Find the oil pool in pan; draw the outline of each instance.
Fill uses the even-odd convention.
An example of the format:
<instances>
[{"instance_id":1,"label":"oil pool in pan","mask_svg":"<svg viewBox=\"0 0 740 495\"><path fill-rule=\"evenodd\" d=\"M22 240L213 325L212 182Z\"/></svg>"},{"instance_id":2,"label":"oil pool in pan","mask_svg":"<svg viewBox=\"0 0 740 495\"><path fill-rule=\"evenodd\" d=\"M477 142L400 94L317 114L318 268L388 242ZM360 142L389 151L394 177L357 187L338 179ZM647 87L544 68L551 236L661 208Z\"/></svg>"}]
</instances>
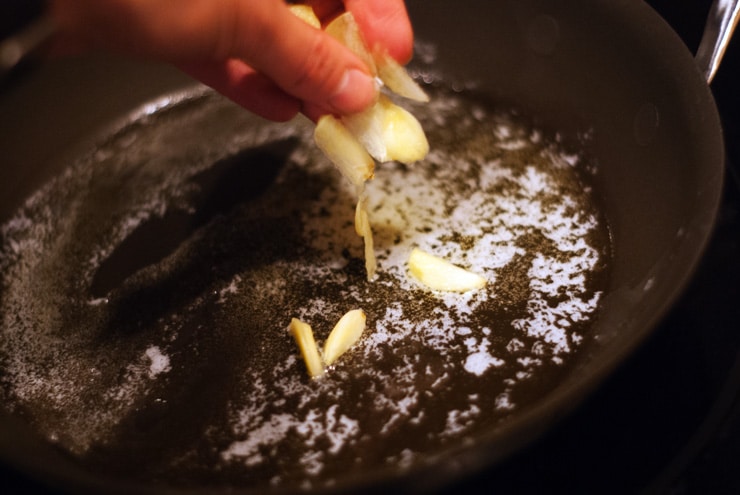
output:
<instances>
[{"instance_id":1,"label":"oil pool in pan","mask_svg":"<svg viewBox=\"0 0 740 495\"><path fill-rule=\"evenodd\" d=\"M353 227L355 199L350 188L311 142L311 125L257 124L240 109L206 91L163 99L99 140L97 145L70 162L67 171L34 194L1 229L0 400L45 436L98 472L185 483L307 487L333 483L349 470L412 465L431 451L461 443L529 405L557 384L586 340L608 275L609 233L588 180L592 163L557 137L530 126L523 116L487 105L468 93L431 88L432 103L411 108L423 124L433 149L426 160L413 166L382 164L368 187L379 268L376 281L365 280L362 244ZM292 316L310 322L320 342L343 313L358 306L367 313L367 328L361 341L321 380L310 381L287 326ZM427 292L406 275L405 260L415 245L488 277L487 288L461 295Z\"/></svg>"}]
</instances>

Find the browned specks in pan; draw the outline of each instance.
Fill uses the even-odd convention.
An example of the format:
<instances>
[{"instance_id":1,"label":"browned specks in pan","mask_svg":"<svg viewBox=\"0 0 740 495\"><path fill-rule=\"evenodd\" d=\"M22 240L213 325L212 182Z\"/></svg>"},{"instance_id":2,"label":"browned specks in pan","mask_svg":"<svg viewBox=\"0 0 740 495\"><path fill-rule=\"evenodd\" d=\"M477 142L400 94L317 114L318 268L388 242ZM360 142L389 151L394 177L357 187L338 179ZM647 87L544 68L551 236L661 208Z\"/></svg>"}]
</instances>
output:
<instances>
[{"instance_id":1,"label":"browned specks in pan","mask_svg":"<svg viewBox=\"0 0 740 495\"><path fill-rule=\"evenodd\" d=\"M440 447L458 444L539 399L563 374L589 332L607 276L609 234L588 184L588 157L567 150L560 140L526 123L524 117L487 106L468 94L437 89L430 104L414 108L430 139L429 158L412 166L385 164L367 186L379 265L377 281L365 280L361 239L353 231L353 192L311 143L309 125L256 124L240 110L212 95L197 95L161 105L116 130L39 192L2 229L0 272L3 287L0 350L1 399L48 438L95 468L136 477L257 486L310 486L331 483L348 470L393 465L403 469ZM351 308L362 308L368 316L364 337L319 380L310 380L286 327L293 316L310 321L318 341L323 341L337 319ZM432 293L407 276L405 261L415 245L487 277L487 288L462 294ZM158 249L158 259L144 254Z\"/></svg>"}]
</instances>

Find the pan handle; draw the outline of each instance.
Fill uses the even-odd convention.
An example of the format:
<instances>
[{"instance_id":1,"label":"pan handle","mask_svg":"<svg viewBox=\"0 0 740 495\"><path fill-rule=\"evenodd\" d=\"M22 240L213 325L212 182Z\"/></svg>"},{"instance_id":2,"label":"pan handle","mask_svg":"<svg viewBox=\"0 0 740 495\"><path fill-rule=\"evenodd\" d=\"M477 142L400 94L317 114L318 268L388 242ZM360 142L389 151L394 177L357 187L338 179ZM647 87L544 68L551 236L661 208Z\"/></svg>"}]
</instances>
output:
<instances>
[{"instance_id":1,"label":"pan handle","mask_svg":"<svg viewBox=\"0 0 740 495\"><path fill-rule=\"evenodd\" d=\"M711 83L728 46L740 14L740 0L715 0L712 4L701 41L696 54L695 59L707 82Z\"/></svg>"}]
</instances>

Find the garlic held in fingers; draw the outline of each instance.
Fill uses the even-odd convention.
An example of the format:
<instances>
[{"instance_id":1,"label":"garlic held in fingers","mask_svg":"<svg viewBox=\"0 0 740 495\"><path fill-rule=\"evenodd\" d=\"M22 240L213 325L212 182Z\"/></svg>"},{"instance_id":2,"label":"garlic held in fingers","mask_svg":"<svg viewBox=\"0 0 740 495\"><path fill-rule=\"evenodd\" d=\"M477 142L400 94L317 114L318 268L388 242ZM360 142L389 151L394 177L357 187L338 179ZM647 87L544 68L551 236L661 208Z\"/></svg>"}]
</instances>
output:
<instances>
[{"instance_id":1,"label":"garlic held in fingers","mask_svg":"<svg viewBox=\"0 0 740 495\"><path fill-rule=\"evenodd\" d=\"M325 342L323 354L324 361L327 366L331 364L357 342L361 336L365 328L366 322L366 316L363 310L359 309L355 309L348 312L339 320Z\"/></svg>"},{"instance_id":2,"label":"garlic held in fingers","mask_svg":"<svg viewBox=\"0 0 740 495\"><path fill-rule=\"evenodd\" d=\"M444 291L463 292L484 287L487 282L485 278L453 264L446 260L426 252L414 247L408 261L409 270L413 276L430 289Z\"/></svg>"},{"instance_id":3,"label":"garlic held in fingers","mask_svg":"<svg viewBox=\"0 0 740 495\"><path fill-rule=\"evenodd\" d=\"M419 121L410 113L392 102L388 97L381 93L375 103L365 110L352 115L339 117L326 115L319 118L313 135L317 145L346 178L354 185L358 200L355 216L356 231L364 239L366 272L369 280L374 278L377 264L373 249L373 239L367 213L367 201L363 199L366 181L374 177L374 159L380 162L397 161L407 164L423 159L429 153L429 144ZM424 92L403 67L384 50L378 47L368 47L353 15L349 12L344 12L326 25L324 31L348 48L364 62L370 72L381 80L386 87L400 96L424 102L429 100ZM310 6L291 6L294 14L315 26L318 19Z\"/></svg>"},{"instance_id":4,"label":"garlic held in fingers","mask_svg":"<svg viewBox=\"0 0 740 495\"><path fill-rule=\"evenodd\" d=\"M363 145L369 154L379 162L397 161L408 164L423 159L429 151L429 145L425 134L419 122L412 114L395 104L386 96L381 94L376 104L361 112L343 117L342 121L359 142Z\"/></svg>"},{"instance_id":5,"label":"garlic held in fingers","mask_svg":"<svg viewBox=\"0 0 740 495\"><path fill-rule=\"evenodd\" d=\"M319 120L314 131L314 139L316 144L345 177L354 185L357 191L361 190L365 182L373 177L375 164L372 158L367 152L363 146L341 122L331 115L324 115Z\"/></svg>"},{"instance_id":6,"label":"garlic held in fingers","mask_svg":"<svg viewBox=\"0 0 740 495\"><path fill-rule=\"evenodd\" d=\"M411 113L389 101L389 104L382 103L385 107L384 141L388 160L409 164L424 159L429 151L429 145L424 132L419 122Z\"/></svg>"},{"instance_id":7,"label":"garlic held in fingers","mask_svg":"<svg viewBox=\"0 0 740 495\"><path fill-rule=\"evenodd\" d=\"M429 97L414 79L410 76L405 67L401 65L386 52L384 51L374 54L374 60L377 68L378 76L387 87L394 93L402 97L421 102L429 102Z\"/></svg>"},{"instance_id":8,"label":"garlic held in fingers","mask_svg":"<svg viewBox=\"0 0 740 495\"><path fill-rule=\"evenodd\" d=\"M368 68L371 74L376 75L376 70L375 61L368 49L363 39L356 21L350 12L345 12L333 20L325 27L324 31L348 48L364 62Z\"/></svg>"}]
</instances>

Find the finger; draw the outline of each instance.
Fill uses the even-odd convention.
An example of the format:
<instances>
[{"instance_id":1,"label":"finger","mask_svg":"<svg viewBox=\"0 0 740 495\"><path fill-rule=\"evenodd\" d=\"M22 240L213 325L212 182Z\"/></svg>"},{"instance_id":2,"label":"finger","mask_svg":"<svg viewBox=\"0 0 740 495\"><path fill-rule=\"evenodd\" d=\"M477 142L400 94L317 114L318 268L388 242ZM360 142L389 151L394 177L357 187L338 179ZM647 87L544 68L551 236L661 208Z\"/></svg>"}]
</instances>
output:
<instances>
[{"instance_id":1,"label":"finger","mask_svg":"<svg viewBox=\"0 0 740 495\"><path fill-rule=\"evenodd\" d=\"M368 68L358 57L336 40L322 31L307 25L291 13L281 1L271 15L271 20L263 25L264 29L259 37L252 37L248 31L240 31L234 41L231 55L243 58L253 66L273 79L282 89L308 103L324 107L331 112L342 114L358 112L372 103L377 96L377 88Z\"/></svg>"},{"instance_id":2,"label":"finger","mask_svg":"<svg viewBox=\"0 0 740 495\"><path fill-rule=\"evenodd\" d=\"M318 17L325 23L329 21L346 10L351 11L359 26L368 47L380 46L387 50L391 56L401 63L404 64L410 60L413 50L413 32L404 1L398 0L306 0L306 4L311 5Z\"/></svg>"},{"instance_id":3,"label":"finger","mask_svg":"<svg viewBox=\"0 0 740 495\"><path fill-rule=\"evenodd\" d=\"M345 0L346 7L353 15L359 26L367 45L372 48L378 46L385 48L392 57L404 65L412 58L413 48L413 32L411 23L403 0Z\"/></svg>"},{"instance_id":4,"label":"finger","mask_svg":"<svg viewBox=\"0 0 740 495\"><path fill-rule=\"evenodd\" d=\"M302 102L296 98L286 93L278 87L270 80L241 61L233 59L226 62L186 63L177 64L180 69L209 86L246 109L264 118L275 121L282 122L292 119L301 110Z\"/></svg>"},{"instance_id":5,"label":"finger","mask_svg":"<svg viewBox=\"0 0 740 495\"><path fill-rule=\"evenodd\" d=\"M373 102L377 95L377 90L366 66L353 54L330 36L306 24L291 13L283 0L191 0L169 1L134 0L51 0L52 8L63 31L86 41L89 45L115 48L177 63L215 61L225 61L232 58L240 59L275 82L282 90L304 101L323 106L335 113L343 114L360 111Z\"/></svg>"},{"instance_id":6,"label":"finger","mask_svg":"<svg viewBox=\"0 0 740 495\"><path fill-rule=\"evenodd\" d=\"M170 60L186 53L192 58L207 58L214 50L208 38L212 38L218 23L213 12L203 8L203 1L182 0L182 9L175 9L172 2L131 0L49 0L49 8L59 30L58 45L109 49ZM193 21L200 16L200 27Z\"/></svg>"},{"instance_id":7,"label":"finger","mask_svg":"<svg viewBox=\"0 0 740 495\"><path fill-rule=\"evenodd\" d=\"M321 20L322 24L325 24L332 19L345 11L345 7L342 0L307 0L300 2L312 7L317 17Z\"/></svg>"},{"instance_id":8,"label":"finger","mask_svg":"<svg viewBox=\"0 0 740 495\"><path fill-rule=\"evenodd\" d=\"M315 104L309 103L304 102L301 111L302 114L315 123L317 123L320 117L324 115L332 113L330 110L323 106Z\"/></svg>"}]
</instances>

